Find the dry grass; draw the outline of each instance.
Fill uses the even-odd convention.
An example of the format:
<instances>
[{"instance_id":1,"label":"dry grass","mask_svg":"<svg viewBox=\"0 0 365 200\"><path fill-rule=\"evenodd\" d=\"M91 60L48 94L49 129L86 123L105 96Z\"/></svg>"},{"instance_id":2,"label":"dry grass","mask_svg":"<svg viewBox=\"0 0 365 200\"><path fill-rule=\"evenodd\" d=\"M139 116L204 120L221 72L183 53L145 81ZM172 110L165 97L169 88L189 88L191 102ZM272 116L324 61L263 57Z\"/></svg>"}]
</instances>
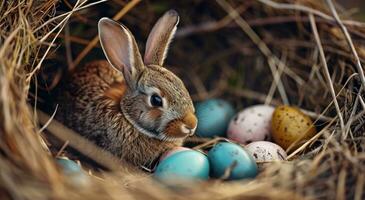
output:
<instances>
[{"instance_id":1,"label":"dry grass","mask_svg":"<svg viewBox=\"0 0 365 200\"><path fill-rule=\"evenodd\" d=\"M172 2L166 1L129 1L116 0L105 3L101 1L47 1L16 0L0 2L0 199L222 199L364 199L365 165L365 114L363 65L365 58L365 24L351 20L346 15L346 10L334 5L332 1L288 0L274 2L270 0L246 1L205 1L201 0ZM289 161L281 163L263 163L260 174L255 180L240 182L224 182L217 180L195 184L189 183L186 189L177 191L167 189L152 180L150 176L117 161L108 154L92 145L58 123L49 122L47 117L39 113L39 120L45 127L40 129L36 112L39 106L52 115L55 107L53 92L73 69L92 59L103 58L96 37L96 22L102 15L120 19L130 27L141 45L156 18L164 11L174 6L181 13L182 21L167 62L172 65L171 69L183 78L195 100L221 96L231 101L238 109L257 103L277 105L287 103L300 107L315 120L319 133L296 150L291 152ZM54 162L53 157L62 153L68 145L87 155L103 166L114 170L110 172L92 172L88 183L76 184L60 172ZM216 142L196 138L190 140L201 148ZM57 137L61 145L52 144L51 134Z\"/></svg>"}]
</instances>

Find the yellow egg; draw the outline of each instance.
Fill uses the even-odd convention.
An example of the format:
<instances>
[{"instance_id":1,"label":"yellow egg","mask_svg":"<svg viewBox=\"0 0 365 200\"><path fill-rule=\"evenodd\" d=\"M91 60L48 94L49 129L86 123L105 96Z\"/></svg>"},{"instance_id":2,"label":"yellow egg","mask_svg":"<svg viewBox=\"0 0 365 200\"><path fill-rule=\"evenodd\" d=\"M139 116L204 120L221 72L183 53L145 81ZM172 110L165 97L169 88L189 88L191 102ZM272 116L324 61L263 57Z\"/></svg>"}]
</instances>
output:
<instances>
[{"instance_id":1,"label":"yellow egg","mask_svg":"<svg viewBox=\"0 0 365 200\"><path fill-rule=\"evenodd\" d=\"M272 123L272 135L274 142L281 146L282 148L287 149L290 145L294 143L298 144L302 141L310 138L316 134L316 130L311 119L303 113L298 109L293 107L287 106L280 106L275 109L273 114Z\"/></svg>"}]
</instances>

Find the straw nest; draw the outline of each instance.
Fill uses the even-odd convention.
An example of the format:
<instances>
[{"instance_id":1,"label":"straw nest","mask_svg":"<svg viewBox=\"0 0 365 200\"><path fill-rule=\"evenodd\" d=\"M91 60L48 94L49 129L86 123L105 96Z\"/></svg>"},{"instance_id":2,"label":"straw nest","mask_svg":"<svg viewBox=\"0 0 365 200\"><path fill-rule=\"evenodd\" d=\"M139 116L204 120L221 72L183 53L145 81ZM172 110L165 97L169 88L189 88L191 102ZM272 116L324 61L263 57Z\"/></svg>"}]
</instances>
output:
<instances>
[{"instance_id":1,"label":"straw nest","mask_svg":"<svg viewBox=\"0 0 365 200\"><path fill-rule=\"evenodd\" d=\"M274 1L268 0L246 1L161 1L147 2L117 0L104 3L100 1L49 1L16 0L0 2L0 157L0 199L205 199L295 199L364 199L365 165L365 128L364 78L363 67L365 56L365 24L351 20L348 12L331 1L292 0ZM240 182L226 182L218 180L197 184L180 191L169 190L154 182L149 175L123 164L118 166L118 162L56 122L49 123L47 116L37 111L39 106L51 116L55 109L53 91L73 69L90 60L103 57L97 39L96 20L105 15L123 21L135 34L139 44L143 43L154 21L161 13L170 8L176 8L181 14L181 23L167 60L173 71L183 78L195 101L213 97L222 97L231 101L238 109L257 103L265 103L274 105L289 104L300 107L314 119L319 131L317 135L291 154L288 162L262 164L260 175L255 180ZM59 170L54 161L54 156L64 153L66 146L70 146L79 153L88 155L89 159L107 168L114 168L111 172L90 170L89 182L76 184ZM192 143L206 145L215 141L191 139ZM54 145L52 141L58 141L59 145Z\"/></svg>"}]
</instances>

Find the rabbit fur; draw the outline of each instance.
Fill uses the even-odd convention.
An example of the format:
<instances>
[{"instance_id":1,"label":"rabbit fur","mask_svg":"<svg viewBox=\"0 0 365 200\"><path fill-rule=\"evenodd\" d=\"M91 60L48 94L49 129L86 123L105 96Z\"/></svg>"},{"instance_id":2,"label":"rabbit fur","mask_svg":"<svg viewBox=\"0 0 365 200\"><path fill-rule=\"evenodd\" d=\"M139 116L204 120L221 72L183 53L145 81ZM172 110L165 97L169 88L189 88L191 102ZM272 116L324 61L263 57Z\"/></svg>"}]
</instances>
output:
<instances>
[{"instance_id":1,"label":"rabbit fur","mask_svg":"<svg viewBox=\"0 0 365 200\"><path fill-rule=\"evenodd\" d=\"M135 165L148 165L164 152L177 146L181 146L185 138L194 134L197 124L197 119L191 98L183 83L175 74L163 67L168 48L175 32L179 17L176 11L170 10L163 15L157 22L149 35L143 60L133 36L126 27L108 18L102 18L98 25L100 42L107 60L88 63L84 67L77 69L65 85L59 99L60 108L57 117L63 123L91 141L123 160Z\"/></svg>"}]
</instances>

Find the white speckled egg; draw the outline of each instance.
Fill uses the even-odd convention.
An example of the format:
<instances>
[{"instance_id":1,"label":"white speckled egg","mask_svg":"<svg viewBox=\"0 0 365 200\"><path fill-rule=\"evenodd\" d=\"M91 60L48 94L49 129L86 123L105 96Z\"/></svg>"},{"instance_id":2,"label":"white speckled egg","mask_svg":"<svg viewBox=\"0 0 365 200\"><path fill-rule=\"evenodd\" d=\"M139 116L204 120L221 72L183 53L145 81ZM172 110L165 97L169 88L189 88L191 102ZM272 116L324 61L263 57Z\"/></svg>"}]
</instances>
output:
<instances>
[{"instance_id":1,"label":"white speckled egg","mask_svg":"<svg viewBox=\"0 0 365 200\"><path fill-rule=\"evenodd\" d=\"M271 161L286 160L287 155L285 151L278 145L274 143L266 141L256 141L246 145L246 150L249 151L256 161L257 162L266 162Z\"/></svg>"},{"instance_id":2,"label":"white speckled egg","mask_svg":"<svg viewBox=\"0 0 365 200\"><path fill-rule=\"evenodd\" d=\"M228 138L243 144L247 144L254 141L259 141L270 140L271 124L272 115L274 111L274 107L267 105L256 105L247 108L236 114L237 115L231 119L227 133Z\"/></svg>"}]
</instances>

